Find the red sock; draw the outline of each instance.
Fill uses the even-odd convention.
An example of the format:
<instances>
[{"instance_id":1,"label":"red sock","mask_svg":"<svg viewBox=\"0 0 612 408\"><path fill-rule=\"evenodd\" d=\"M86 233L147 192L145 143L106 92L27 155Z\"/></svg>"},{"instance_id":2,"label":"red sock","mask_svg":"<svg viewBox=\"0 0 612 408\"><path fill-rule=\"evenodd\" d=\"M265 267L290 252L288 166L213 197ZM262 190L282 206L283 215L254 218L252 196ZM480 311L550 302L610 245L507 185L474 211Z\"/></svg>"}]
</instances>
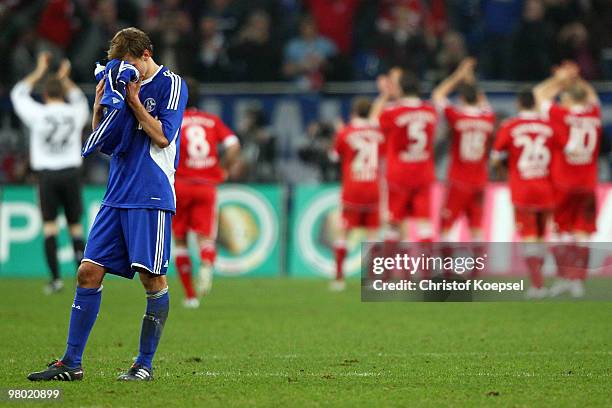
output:
<instances>
[{"instance_id":1,"label":"red sock","mask_svg":"<svg viewBox=\"0 0 612 408\"><path fill-rule=\"evenodd\" d=\"M386 258L395 258L396 254L398 254L400 250L399 240L393 237L394 238L388 238L384 240L383 251L383 256ZM396 274L396 270L385 270L381 277L384 282L388 281L392 277Z\"/></svg>"},{"instance_id":2,"label":"red sock","mask_svg":"<svg viewBox=\"0 0 612 408\"><path fill-rule=\"evenodd\" d=\"M197 297L192 283L192 266L190 258L188 253L177 255L175 261L178 274L185 292L187 298L192 298Z\"/></svg>"},{"instance_id":3,"label":"red sock","mask_svg":"<svg viewBox=\"0 0 612 408\"><path fill-rule=\"evenodd\" d=\"M561 278L569 278L567 268L567 262L569 246L568 244L558 244L553 247L552 251L557 269L557 275Z\"/></svg>"},{"instance_id":4,"label":"red sock","mask_svg":"<svg viewBox=\"0 0 612 408\"><path fill-rule=\"evenodd\" d=\"M216 257L216 249L214 243L207 243L202 246L200 253L200 257L202 262L204 263L208 263L209 265L213 265L215 261Z\"/></svg>"},{"instance_id":5,"label":"red sock","mask_svg":"<svg viewBox=\"0 0 612 408\"><path fill-rule=\"evenodd\" d=\"M574 245L572 249L573 254L572 273L568 278L574 280L585 280L588 272L589 261L590 255L590 248L585 245Z\"/></svg>"},{"instance_id":6,"label":"red sock","mask_svg":"<svg viewBox=\"0 0 612 408\"><path fill-rule=\"evenodd\" d=\"M543 286L543 280L542 269L544 262L544 258L541 256L537 256L527 256L525 259L528 269L531 281L533 287L540 288Z\"/></svg>"},{"instance_id":7,"label":"red sock","mask_svg":"<svg viewBox=\"0 0 612 408\"><path fill-rule=\"evenodd\" d=\"M454 249L452 243L444 243L440 245L440 251L441 255L444 259L447 258L453 258L454 254ZM444 279L453 279L454 277L458 277L462 276L457 274L451 270L443 270L443 274L442 274ZM430 255L427 252L426 255ZM431 274L431 271L428 272Z\"/></svg>"},{"instance_id":8,"label":"red sock","mask_svg":"<svg viewBox=\"0 0 612 408\"><path fill-rule=\"evenodd\" d=\"M344 243L340 244L336 244L334 250L335 254L336 266L336 281L340 281L344 279L343 270L343 263L345 258L347 254L347 250L345 244Z\"/></svg>"},{"instance_id":9,"label":"red sock","mask_svg":"<svg viewBox=\"0 0 612 408\"><path fill-rule=\"evenodd\" d=\"M472 256L475 258L484 258L485 253L485 244L477 242L476 242L472 244ZM480 276L480 273L485 272L486 274L486 269L484 270L479 270L479 269L475 267L469 274L469 279L474 279Z\"/></svg>"}]
</instances>

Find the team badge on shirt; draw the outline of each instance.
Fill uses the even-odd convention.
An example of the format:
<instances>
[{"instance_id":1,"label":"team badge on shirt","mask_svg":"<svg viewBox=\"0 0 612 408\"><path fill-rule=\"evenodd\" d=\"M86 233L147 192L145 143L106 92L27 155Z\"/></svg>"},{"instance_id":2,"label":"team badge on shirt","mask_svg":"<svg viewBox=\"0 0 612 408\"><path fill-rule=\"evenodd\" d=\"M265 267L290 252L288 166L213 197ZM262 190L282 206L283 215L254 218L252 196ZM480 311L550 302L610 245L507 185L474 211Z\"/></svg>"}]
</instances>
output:
<instances>
[{"instance_id":1,"label":"team badge on shirt","mask_svg":"<svg viewBox=\"0 0 612 408\"><path fill-rule=\"evenodd\" d=\"M151 112L155 109L156 103L156 101L152 98L147 98L144 102L144 106L147 112Z\"/></svg>"}]
</instances>

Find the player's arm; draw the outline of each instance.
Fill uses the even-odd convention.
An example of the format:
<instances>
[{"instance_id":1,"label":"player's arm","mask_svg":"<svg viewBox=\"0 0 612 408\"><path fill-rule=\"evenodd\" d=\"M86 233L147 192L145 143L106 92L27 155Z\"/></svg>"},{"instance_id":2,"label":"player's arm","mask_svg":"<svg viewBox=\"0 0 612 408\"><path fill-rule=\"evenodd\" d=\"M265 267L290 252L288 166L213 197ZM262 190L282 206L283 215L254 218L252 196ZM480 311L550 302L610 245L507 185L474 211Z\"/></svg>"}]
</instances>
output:
<instances>
[{"instance_id":1,"label":"player's arm","mask_svg":"<svg viewBox=\"0 0 612 408\"><path fill-rule=\"evenodd\" d=\"M32 89L44 76L47 73L51 56L49 52L43 52L38 55L36 68L30 74L25 77L22 81L26 84Z\"/></svg>"},{"instance_id":2,"label":"player's arm","mask_svg":"<svg viewBox=\"0 0 612 408\"><path fill-rule=\"evenodd\" d=\"M100 103L104 92L104 84L105 80L103 77L96 86L94 103L93 107L92 122L92 130L97 128L101 121L103 116L103 109Z\"/></svg>"},{"instance_id":3,"label":"player's arm","mask_svg":"<svg viewBox=\"0 0 612 408\"><path fill-rule=\"evenodd\" d=\"M229 144L225 143L225 151L223 156L224 166L225 171L228 177L233 177L236 173L240 160L240 156L241 148L237 138Z\"/></svg>"},{"instance_id":4,"label":"player's arm","mask_svg":"<svg viewBox=\"0 0 612 408\"><path fill-rule=\"evenodd\" d=\"M57 74L58 79L61 81L65 94L70 105L74 106L78 111L78 116L84 124L89 116L89 106L86 97L82 90L70 79L71 65L68 59L64 59L60 64Z\"/></svg>"},{"instance_id":5,"label":"player's arm","mask_svg":"<svg viewBox=\"0 0 612 408\"><path fill-rule=\"evenodd\" d=\"M587 81L580 77L579 76L576 80L581 87L586 91L587 95L587 99L590 104L596 105L600 105L600 100L598 95L593 86Z\"/></svg>"},{"instance_id":6,"label":"player's arm","mask_svg":"<svg viewBox=\"0 0 612 408\"><path fill-rule=\"evenodd\" d=\"M556 76L552 76L535 86L533 90L536 103L540 110L544 110L547 105L549 105L560 92L562 89L562 83L560 79Z\"/></svg>"},{"instance_id":7,"label":"player's arm","mask_svg":"<svg viewBox=\"0 0 612 408\"><path fill-rule=\"evenodd\" d=\"M575 64L566 62L561 66L555 69L554 74L534 87L533 91L536 103L540 110L546 111L547 109L556 97L563 89L567 85L568 81L575 80L578 74L578 69Z\"/></svg>"},{"instance_id":8,"label":"player's arm","mask_svg":"<svg viewBox=\"0 0 612 408\"><path fill-rule=\"evenodd\" d=\"M334 138L333 144L330 147L328 154L328 158L331 162L338 163L341 157L342 147L341 129L338 129Z\"/></svg>"},{"instance_id":9,"label":"player's arm","mask_svg":"<svg viewBox=\"0 0 612 408\"><path fill-rule=\"evenodd\" d=\"M165 96L164 94L159 102L160 106L157 119L148 113L139 98L139 92L142 82L142 77L133 82L131 80L127 85L126 99L136 118L147 135L157 147L162 149L167 147L176 140L179 134L183 116L187 102L188 92L185 82L177 75L172 74L168 76L172 84L168 83Z\"/></svg>"},{"instance_id":10,"label":"player's arm","mask_svg":"<svg viewBox=\"0 0 612 408\"><path fill-rule=\"evenodd\" d=\"M126 99L135 117L141 126L143 130L153 142L157 146L162 149L168 146L174 135L165 136L161 120L156 119L151 115L146 110L139 98L139 93L142 81L140 80L137 82L128 82Z\"/></svg>"},{"instance_id":11,"label":"player's arm","mask_svg":"<svg viewBox=\"0 0 612 408\"><path fill-rule=\"evenodd\" d=\"M503 162L507 156L507 151L509 144L509 134L507 126L502 125L499 130L495 139L492 150L490 156L490 163L494 170L498 172L502 168Z\"/></svg>"},{"instance_id":12,"label":"player's arm","mask_svg":"<svg viewBox=\"0 0 612 408\"><path fill-rule=\"evenodd\" d=\"M36 68L28 75L14 86L10 94L11 101L16 114L24 121L28 121L31 116L37 112L40 104L33 99L31 95L32 88L44 77L48 69L50 57L50 53L40 53L38 56Z\"/></svg>"},{"instance_id":13,"label":"player's arm","mask_svg":"<svg viewBox=\"0 0 612 408\"><path fill-rule=\"evenodd\" d=\"M370 109L369 118L370 122L376 123L385 106L390 100L390 93L391 95L390 86L391 86L389 77L385 75L381 75L377 77L377 86L379 91L379 95L373 101Z\"/></svg>"},{"instance_id":14,"label":"player's arm","mask_svg":"<svg viewBox=\"0 0 612 408\"><path fill-rule=\"evenodd\" d=\"M239 139L229 127L223 123L220 118L216 118L215 121L216 122L215 126L220 136L224 148L223 161L222 165L226 174L225 178L228 178L235 174L238 170L240 159L241 148Z\"/></svg>"},{"instance_id":15,"label":"player's arm","mask_svg":"<svg viewBox=\"0 0 612 408\"><path fill-rule=\"evenodd\" d=\"M461 82L466 81L474 80L474 69L477 61L473 58L465 58L460 64L453 73L432 90L432 101L436 107L440 108L448 104L448 98L451 93L454 92Z\"/></svg>"}]
</instances>

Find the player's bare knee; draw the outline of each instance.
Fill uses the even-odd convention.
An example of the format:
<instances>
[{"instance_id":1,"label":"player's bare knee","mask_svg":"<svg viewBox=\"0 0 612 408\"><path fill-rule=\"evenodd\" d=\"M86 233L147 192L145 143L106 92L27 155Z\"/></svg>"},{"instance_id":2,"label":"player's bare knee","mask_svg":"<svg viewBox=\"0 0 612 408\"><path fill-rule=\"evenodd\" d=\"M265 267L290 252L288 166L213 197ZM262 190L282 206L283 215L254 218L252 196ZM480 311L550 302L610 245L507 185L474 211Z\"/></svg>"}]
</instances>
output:
<instances>
[{"instance_id":1,"label":"player's bare knee","mask_svg":"<svg viewBox=\"0 0 612 408\"><path fill-rule=\"evenodd\" d=\"M45 237L56 236L57 236L59 232L59 228L56 222L54 221L47 221L43 223L43 234Z\"/></svg>"},{"instance_id":2,"label":"player's bare knee","mask_svg":"<svg viewBox=\"0 0 612 408\"><path fill-rule=\"evenodd\" d=\"M139 271L139 276L144 288L148 292L157 292L167 287L167 281L165 275L156 275L149 272Z\"/></svg>"},{"instance_id":3,"label":"player's bare knee","mask_svg":"<svg viewBox=\"0 0 612 408\"><path fill-rule=\"evenodd\" d=\"M98 265L94 264L90 262L84 262L79 265L77 276L77 283L79 287L88 288L95 288L100 287L104 276L104 268Z\"/></svg>"},{"instance_id":4,"label":"player's bare knee","mask_svg":"<svg viewBox=\"0 0 612 408\"><path fill-rule=\"evenodd\" d=\"M82 225L78 223L74 224L70 224L69 227L69 232L72 238L82 238L84 234L84 231Z\"/></svg>"}]
</instances>

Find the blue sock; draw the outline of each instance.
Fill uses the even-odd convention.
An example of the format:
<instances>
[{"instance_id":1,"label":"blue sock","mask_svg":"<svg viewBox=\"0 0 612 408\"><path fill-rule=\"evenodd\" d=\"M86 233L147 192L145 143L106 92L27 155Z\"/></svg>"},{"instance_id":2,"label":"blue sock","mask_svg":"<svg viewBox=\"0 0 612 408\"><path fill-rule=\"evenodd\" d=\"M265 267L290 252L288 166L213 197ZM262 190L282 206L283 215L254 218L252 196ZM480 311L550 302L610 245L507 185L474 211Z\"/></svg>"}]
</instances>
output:
<instances>
[{"instance_id":1,"label":"blue sock","mask_svg":"<svg viewBox=\"0 0 612 408\"><path fill-rule=\"evenodd\" d=\"M88 337L95 322L100 308L102 287L98 288L85 288L77 287L74 301L72 306L66 352L64 356L61 360L65 365L71 368L80 367L83 353Z\"/></svg>"},{"instance_id":2,"label":"blue sock","mask_svg":"<svg viewBox=\"0 0 612 408\"><path fill-rule=\"evenodd\" d=\"M169 302L168 287L157 292L147 292L147 307L143 320L140 338L140 345L139 354L136 360L136 364L139 364L149 369L152 369L152 361L161 337L163 328L168 315L169 307Z\"/></svg>"}]
</instances>

